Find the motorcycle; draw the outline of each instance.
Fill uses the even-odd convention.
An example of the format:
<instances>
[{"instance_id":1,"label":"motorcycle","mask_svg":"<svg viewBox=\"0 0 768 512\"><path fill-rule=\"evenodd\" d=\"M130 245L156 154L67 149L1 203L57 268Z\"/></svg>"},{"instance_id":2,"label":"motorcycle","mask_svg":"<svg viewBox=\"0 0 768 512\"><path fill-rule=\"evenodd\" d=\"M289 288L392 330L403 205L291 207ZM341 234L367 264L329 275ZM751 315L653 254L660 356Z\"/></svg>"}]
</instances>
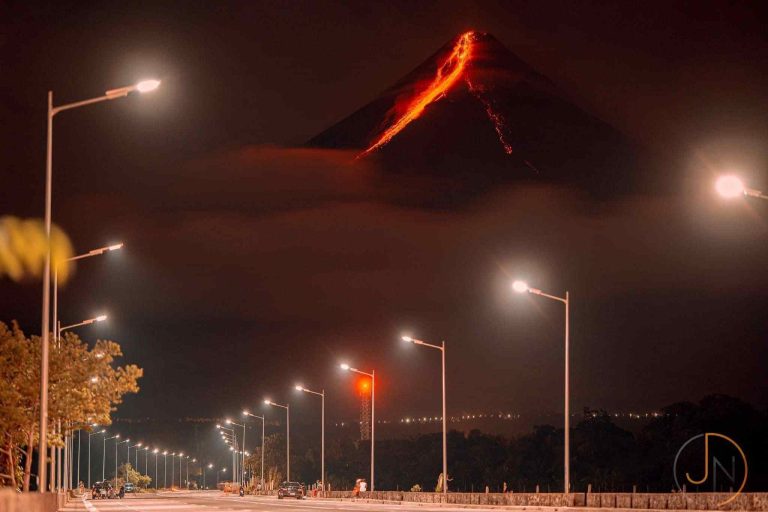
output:
<instances>
[{"instance_id":1,"label":"motorcycle","mask_svg":"<svg viewBox=\"0 0 768 512\"><path fill-rule=\"evenodd\" d=\"M241 486L239 489L239 496L242 497L244 496L244 488Z\"/></svg>"}]
</instances>

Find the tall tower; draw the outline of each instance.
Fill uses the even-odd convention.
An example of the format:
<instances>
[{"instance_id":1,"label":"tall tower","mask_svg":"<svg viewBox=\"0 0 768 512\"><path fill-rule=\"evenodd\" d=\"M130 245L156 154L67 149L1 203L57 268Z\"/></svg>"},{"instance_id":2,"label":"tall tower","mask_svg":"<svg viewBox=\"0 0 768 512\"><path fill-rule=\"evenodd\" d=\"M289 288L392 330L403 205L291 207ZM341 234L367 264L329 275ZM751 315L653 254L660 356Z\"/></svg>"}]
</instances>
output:
<instances>
[{"instance_id":1,"label":"tall tower","mask_svg":"<svg viewBox=\"0 0 768 512\"><path fill-rule=\"evenodd\" d=\"M371 406L370 399L371 395L370 382L367 380L361 380L358 384L358 389L361 400L360 419L360 440L370 440L371 428Z\"/></svg>"}]
</instances>

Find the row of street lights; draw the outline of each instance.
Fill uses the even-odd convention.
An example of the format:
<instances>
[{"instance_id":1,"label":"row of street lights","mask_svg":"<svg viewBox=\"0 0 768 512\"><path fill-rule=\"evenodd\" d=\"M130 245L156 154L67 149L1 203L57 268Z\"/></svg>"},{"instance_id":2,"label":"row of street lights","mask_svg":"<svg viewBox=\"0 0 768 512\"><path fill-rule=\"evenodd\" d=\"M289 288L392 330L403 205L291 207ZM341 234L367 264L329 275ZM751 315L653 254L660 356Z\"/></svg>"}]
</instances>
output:
<instances>
[{"instance_id":1,"label":"row of street lights","mask_svg":"<svg viewBox=\"0 0 768 512\"><path fill-rule=\"evenodd\" d=\"M164 459L164 470L163 487L167 487L167 456L170 454L172 458L171 487L174 485L175 473L175 459L179 458L179 485L182 485L182 461L186 461L186 482L189 483L189 462L196 463L197 459L183 453L170 452L156 448L152 449L141 441L131 446L131 439L120 440L121 436L118 434L108 437L106 429L88 433L88 467L87 474L88 486L90 489L91 483L91 437L99 434L103 436L102 467L102 482L106 479L105 469L106 467L106 442L115 439L115 470L114 477L117 478L119 462L118 453L118 446L124 443L127 445L126 462L130 464L130 449L135 448L134 470L140 471L138 467L139 461L139 451L144 450L145 454L145 461L144 474L148 475L148 461L150 450L155 456L155 472L154 476L155 488L159 488L158 469L158 461L159 455L163 455ZM201 465L203 476L205 479L205 468Z\"/></svg>"}]
</instances>

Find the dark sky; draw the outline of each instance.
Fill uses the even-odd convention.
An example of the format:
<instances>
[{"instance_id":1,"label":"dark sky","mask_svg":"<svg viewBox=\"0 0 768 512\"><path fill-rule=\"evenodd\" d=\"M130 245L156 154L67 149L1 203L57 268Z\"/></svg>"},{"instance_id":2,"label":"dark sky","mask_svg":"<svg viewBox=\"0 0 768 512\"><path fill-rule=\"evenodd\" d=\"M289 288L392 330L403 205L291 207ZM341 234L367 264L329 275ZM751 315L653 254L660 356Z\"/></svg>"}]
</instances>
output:
<instances>
[{"instance_id":1,"label":"dark sky","mask_svg":"<svg viewBox=\"0 0 768 512\"><path fill-rule=\"evenodd\" d=\"M562 399L561 308L537 298L510 296L508 280L520 274L551 293L573 293L572 405L641 411L719 391L768 406L766 319L768 205L753 202L721 203L709 191L713 175L736 169L755 187L768 187L768 48L764 14L756 4L732 2L409 2L295 2L9 2L0 7L0 214L42 217L46 90L53 89L56 104L90 97L149 76L164 80L159 91L61 114L55 122L54 219L71 235L79 253L117 240L127 243L124 251L84 262L61 296L61 319L67 323L107 310L110 322L80 332L85 338L108 337L122 343L127 360L146 368L141 394L127 399L118 416L218 416L256 405L266 394L286 401L296 380L329 390L331 418L356 414L352 382L334 368L342 358L380 374L380 416L438 413L439 355L398 342L401 330L433 341L448 340L450 410L505 409L534 414L560 410ZM468 29L487 31L552 81L576 103L673 164L663 169L675 193L635 196L597 205L577 192L549 187L499 188L471 206L451 212L403 207L374 190L367 165L350 168L344 152L291 149L365 104L456 35ZM0 320L19 319L28 332L39 331L39 285L0 280Z\"/></svg>"}]
</instances>

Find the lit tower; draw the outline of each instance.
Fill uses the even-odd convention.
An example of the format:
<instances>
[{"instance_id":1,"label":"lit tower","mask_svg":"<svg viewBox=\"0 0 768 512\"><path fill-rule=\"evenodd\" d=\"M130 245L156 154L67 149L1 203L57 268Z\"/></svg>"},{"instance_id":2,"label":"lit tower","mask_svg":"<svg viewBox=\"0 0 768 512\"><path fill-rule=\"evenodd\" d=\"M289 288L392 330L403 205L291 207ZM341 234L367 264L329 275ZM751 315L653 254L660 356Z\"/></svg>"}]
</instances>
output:
<instances>
[{"instance_id":1,"label":"lit tower","mask_svg":"<svg viewBox=\"0 0 768 512\"><path fill-rule=\"evenodd\" d=\"M370 440L371 428L371 400L370 402L371 395L370 382L366 379L364 380L360 380L358 384L358 389L361 400L360 419L360 440Z\"/></svg>"}]
</instances>

